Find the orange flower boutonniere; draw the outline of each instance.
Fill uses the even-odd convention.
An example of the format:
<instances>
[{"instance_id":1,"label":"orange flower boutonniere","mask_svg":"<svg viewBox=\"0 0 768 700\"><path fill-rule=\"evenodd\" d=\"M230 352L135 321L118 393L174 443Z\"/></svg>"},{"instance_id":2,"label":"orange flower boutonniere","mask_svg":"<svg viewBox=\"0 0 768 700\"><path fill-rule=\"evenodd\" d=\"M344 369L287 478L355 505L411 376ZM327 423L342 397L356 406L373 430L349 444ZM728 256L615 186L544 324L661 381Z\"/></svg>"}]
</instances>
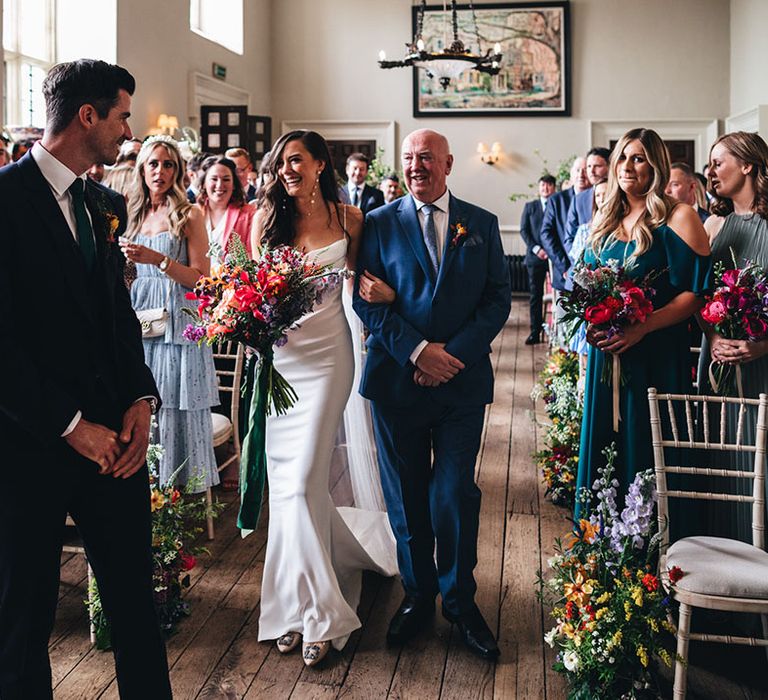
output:
<instances>
[{"instance_id":1,"label":"orange flower boutonniere","mask_svg":"<svg viewBox=\"0 0 768 700\"><path fill-rule=\"evenodd\" d=\"M107 228L107 240L110 244L115 242L115 235L120 223L119 217L115 214L110 212L104 214Z\"/></svg>"},{"instance_id":2,"label":"orange flower boutonniere","mask_svg":"<svg viewBox=\"0 0 768 700\"><path fill-rule=\"evenodd\" d=\"M468 236L468 231L465 225L461 221L451 225L451 234L450 246L452 249L458 247L464 243Z\"/></svg>"}]
</instances>

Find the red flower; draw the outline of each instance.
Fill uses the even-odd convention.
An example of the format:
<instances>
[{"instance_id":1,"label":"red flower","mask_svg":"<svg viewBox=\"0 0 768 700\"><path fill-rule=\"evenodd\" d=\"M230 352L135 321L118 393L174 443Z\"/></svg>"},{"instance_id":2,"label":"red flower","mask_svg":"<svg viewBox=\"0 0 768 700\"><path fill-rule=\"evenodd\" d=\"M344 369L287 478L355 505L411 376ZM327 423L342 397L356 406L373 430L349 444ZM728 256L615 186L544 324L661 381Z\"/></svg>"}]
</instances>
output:
<instances>
[{"instance_id":1,"label":"red flower","mask_svg":"<svg viewBox=\"0 0 768 700\"><path fill-rule=\"evenodd\" d=\"M585 311L585 320L589 323L597 325L601 325L611 321L622 306L622 302L613 297L607 297L604 301L589 307Z\"/></svg>"},{"instance_id":2,"label":"red flower","mask_svg":"<svg viewBox=\"0 0 768 700\"><path fill-rule=\"evenodd\" d=\"M263 296L251 286L249 285L238 288L235 293L235 298L239 304L239 311L246 311L259 306L263 303Z\"/></svg>"},{"instance_id":3,"label":"red flower","mask_svg":"<svg viewBox=\"0 0 768 700\"><path fill-rule=\"evenodd\" d=\"M727 311L725 306L716 296L713 300L706 304L701 311L701 315L704 321L712 325L715 325L723 321L727 316Z\"/></svg>"},{"instance_id":4,"label":"red flower","mask_svg":"<svg viewBox=\"0 0 768 700\"><path fill-rule=\"evenodd\" d=\"M733 288L737 286L739 278L739 269L732 269L724 272L722 276L722 282L727 286Z\"/></svg>"},{"instance_id":5,"label":"red flower","mask_svg":"<svg viewBox=\"0 0 768 700\"><path fill-rule=\"evenodd\" d=\"M762 318L754 318L744 317L742 321L743 326L747 333L751 338L760 339L764 338L768 330L768 325Z\"/></svg>"},{"instance_id":6,"label":"red flower","mask_svg":"<svg viewBox=\"0 0 768 700\"><path fill-rule=\"evenodd\" d=\"M643 577L641 581L642 585L646 588L647 591L652 592L658 590L659 584L657 577L650 573L646 573Z\"/></svg>"},{"instance_id":7,"label":"red flower","mask_svg":"<svg viewBox=\"0 0 768 700\"><path fill-rule=\"evenodd\" d=\"M673 585L676 583L684 576L684 572L677 566L673 566L668 572L670 581Z\"/></svg>"},{"instance_id":8,"label":"red flower","mask_svg":"<svg viewBox=\"0 0 768 700\"><path fill-rule=\"evenodd\" d=\"M174 489L171 495L171 504L175 504L179 500L181 496L180 492L176 489Z\"/></svg>"},{"instance_id":9,"label":"red flower","mask_svg":"<svg viewBox=\"0 0 768 700\"><path fill-rule=\"evenodd\" d=\"M196 565L196 559L193 555L185 553L181 553L181 567L183 571L189 571L193 569Z\"/></svg>"},{"instance_id":10,"label":"red flower","mask_svg":"<svg viewBox=\"0 0 768 700\"><path fill-rule=\"evenodd\" d=\"M576 607L573 601L567 601L565 608L565 612L566 618L570 620L574 618L576 614Z\"/></svg>"}]
</instances>

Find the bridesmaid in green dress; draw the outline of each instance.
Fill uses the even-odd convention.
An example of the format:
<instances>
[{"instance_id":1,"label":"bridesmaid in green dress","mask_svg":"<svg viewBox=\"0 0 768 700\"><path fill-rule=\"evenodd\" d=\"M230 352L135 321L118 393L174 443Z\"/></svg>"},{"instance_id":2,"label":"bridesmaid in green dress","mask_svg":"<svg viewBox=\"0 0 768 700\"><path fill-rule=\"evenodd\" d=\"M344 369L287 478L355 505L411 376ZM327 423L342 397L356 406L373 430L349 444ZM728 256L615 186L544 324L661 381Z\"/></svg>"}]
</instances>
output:
<instances>
[{"instance_id":1,"label":"bridesmaid in green dress","mask_svg":"<svg viewBox=\"0 0 768 700\"><path fill-rule=\"evenodd\" d=\"M735 132L719 137L710 151L709 189L714 198L711 207L712 214L704 226L711 240L713 261L721 261L730 267L733 263L732 251L739 266L750 260L768 270L768 146L757 133ZM709 382L707 370L711 361L741 365L744 397L757 398L760 392L768 392L768 341L740 341L723 339L709 326L701 322L705 334L699 369L699 391L703 394L716 394ZM707 535L732 537L752 543L751 506L747 504L716 504L711 507ZM712 465L737 469L751 469L752 456L748 454L711 453ZM712 486L736 493L751 493L751 482L734 479L724 485L721 480ZM732 406L729 423L734 426L738 409ZM749 429L744 442L754 441L754 431ZM726 385L725 394L736 396L733 386Z\"/></svg>"},{"instance_id":2,"label":"bridesmaid in green dress","mask_svg":"<svg viewBox=\"0 0 768 700\"><path fill-rule=\"evenodd\" d=\"M585 263L602 266L612 259L635 265L627 273L640 279L652 271L658 274L654 281L653 312L645 322L627 327L622 333L609 339L604 332L588 327L587 339L590 344L585 391L577 488L591 488L605 459L601 450L615 441L617 450L616 473L619 494L624 493L637 472L653 467L647 390L651 385L663 392L691 393L691 375L686 321L702 307L702 294L710 287L711 267L709 243L698 215L690 206L676 203L665 194L670 165L666 148L656 132L646 129L632 129L621 138L612 154L606 199L596 218L585 252ZM618 433L613 431L612 385L601 380L605 363L612 363L614 354L621 358L620 419ZM582 515L577 504L576 519Z\"/></svg>"}]
</instances>

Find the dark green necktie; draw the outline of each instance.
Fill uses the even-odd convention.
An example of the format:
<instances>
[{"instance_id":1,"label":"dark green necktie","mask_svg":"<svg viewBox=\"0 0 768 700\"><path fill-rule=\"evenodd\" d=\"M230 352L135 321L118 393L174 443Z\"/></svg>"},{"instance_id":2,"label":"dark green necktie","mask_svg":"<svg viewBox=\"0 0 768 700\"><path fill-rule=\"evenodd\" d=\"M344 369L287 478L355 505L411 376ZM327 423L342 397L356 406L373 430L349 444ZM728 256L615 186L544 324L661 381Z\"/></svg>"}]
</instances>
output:
<instances>
[{"instance_id":1,"label":"dark green necktie","mask_svg":"<svg viewBox=\"0 0 768 700\"><path fill-rule=\"evenodd\" d=\"M86 269L90 272L93 268L96 256L95 243L91 223L85 205L84 191L85 183L81 178L77 178L69 188L72 200L76 224L76 231L80 249L86 264Z\"/></svg>"}]
</instances>

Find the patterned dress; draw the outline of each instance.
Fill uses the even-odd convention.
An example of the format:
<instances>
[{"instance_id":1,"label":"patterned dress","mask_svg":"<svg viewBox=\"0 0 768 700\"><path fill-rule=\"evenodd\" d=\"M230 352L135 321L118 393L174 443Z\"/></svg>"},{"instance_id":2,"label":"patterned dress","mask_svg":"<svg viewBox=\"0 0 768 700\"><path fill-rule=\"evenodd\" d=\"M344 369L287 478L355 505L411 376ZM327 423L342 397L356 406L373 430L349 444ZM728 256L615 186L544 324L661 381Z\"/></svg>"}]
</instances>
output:
<instances>
[{"instance_id":1,"label":"patterned dress","mask_svg":"<svg viewBox=\"0 0 768 700\"><path fill-rule=\"evenodd\" d=\"M194 302L186 299L185 295L188 290L165 275L154 265L137 264L137 277L130 290L133 308L137 311L161 307L168 303L169 322L164 336L143 339L145 357L157 384L162 402L158 415L158 426L153 437L165 448L160 463L160 480L166 484L173 472L182 467L176 479L176 484L186 484L193 476L199 478L194 491L201 491L220 482L213 447L211 407L220 403L211 348L205 345L200 347L182 337L182 332L189 322L189 318L181 311L182 307L195 308ZM166 232L150 236L137 235L136 242L166 255L184 265L188 264L187 243Z\"/></svg>"}]
</instances>

